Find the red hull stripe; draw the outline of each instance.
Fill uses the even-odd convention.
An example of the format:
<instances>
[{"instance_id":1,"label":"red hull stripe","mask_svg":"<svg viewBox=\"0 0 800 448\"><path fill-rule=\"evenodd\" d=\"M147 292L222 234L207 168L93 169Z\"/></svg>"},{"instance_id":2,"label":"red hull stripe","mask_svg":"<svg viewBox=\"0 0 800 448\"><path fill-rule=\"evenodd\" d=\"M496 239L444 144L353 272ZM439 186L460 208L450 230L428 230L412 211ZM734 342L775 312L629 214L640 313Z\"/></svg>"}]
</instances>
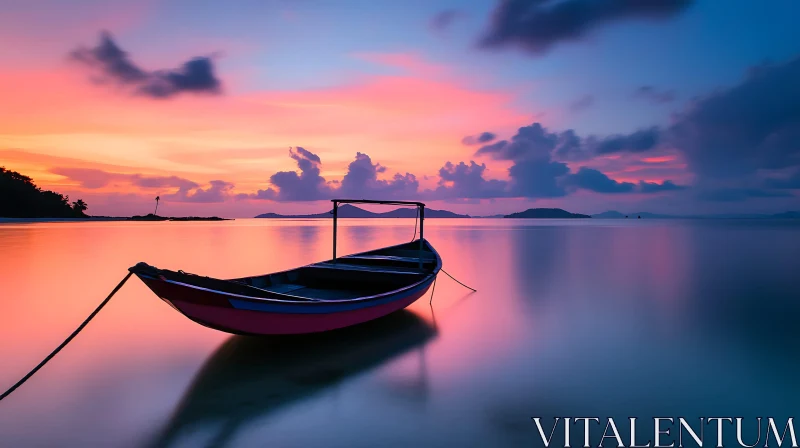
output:
<instances>
[{"instance_id":1,"label":"red hull stripe","mask_svg":"<svg viewBox=\"0 0 800 448\"><path fill-rule=\"evenodd\" d=\"M190 319L209 327L228 332L263 335L270 334L293 334L319 332L350 326L372 320L402 309L414 302L426 292L431 283L427 283L420 288L416 288L412 293L383 304L369 307L331 313L299 313L295 314L277 313L213 306L179 300L170 300L171 304Z\"/></svg>"},{"instance_id":2,"label":"red hull stripe","mask_svg":"<svg viewBox=\"0 0 800 448\"><path fill-rule=\"evenodd\" d=\"M297 314L323 314L354 310L377 306L392 302L396 300L401 300L411 295L417 294L421 291L427 290L431 285L433 278L432 278L412 288L399 292L395 294L366 301L358 302L350 302L344 301L337 303L327 303L323 301L311 303L304 303L299 306L291 306L296 304L275 303L268 300L259 301L257 300L249 300L229 299L229 302L234 308L254 311Z\"/></svg>"},{"instance_id":3,"label":"red hull stripe","mask_svg":"<svg viewBox=\"0 0 800 448\"><path fill-rule=\"evenodd\" d=\"M434 279L433 275L417 284L398 291L394 293L358 300L347 300L304 302L296 302L263 298L240 296L192 286L177 282L167 281L162 281L152 277L140 275L141 280L157 295L163 299L172 301L177 300L219 307L232 307L249 310L265 312L292 314L325 314L377 306L415 294L421 290L426 290L432 283Z\"/></svg>"}]
</instances>

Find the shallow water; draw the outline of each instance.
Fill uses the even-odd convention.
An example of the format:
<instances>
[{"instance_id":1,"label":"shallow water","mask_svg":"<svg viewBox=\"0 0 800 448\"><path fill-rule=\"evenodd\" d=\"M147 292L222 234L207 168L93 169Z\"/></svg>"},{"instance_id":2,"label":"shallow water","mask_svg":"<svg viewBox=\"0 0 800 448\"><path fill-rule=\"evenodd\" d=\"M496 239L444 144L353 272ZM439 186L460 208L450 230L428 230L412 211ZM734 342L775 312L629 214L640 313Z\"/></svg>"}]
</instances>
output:
<instances>
[{"instance_id":1,"label":"shallow water","mask_svg":"<svg viewBox=\"0 0 800 448\"><path fill-rule=\"evenodd\" d=\"M317 337L255 339L224 334L192 323L158 299L135 278L130 281L78 338L25 385L0 403L0 447L55 446L93 447L187 446L544 446L530 417L641 417L737 416L786 418L796 412L800 389L797 381L800 302L800 221L426 220L425 235L443 257L445 270L479 291L471 294L445 276L438 278L432 308L425 297L404 312L365 326ZM217 277L236 277L285 269L331 257L330 221L239 220L222 222L0 224L0 390L5 390L50 352L85 318L137 261ZM338 253L344 254L410 240L414 225L406 220L342 220Z\"/></svg>"}]
</instances>

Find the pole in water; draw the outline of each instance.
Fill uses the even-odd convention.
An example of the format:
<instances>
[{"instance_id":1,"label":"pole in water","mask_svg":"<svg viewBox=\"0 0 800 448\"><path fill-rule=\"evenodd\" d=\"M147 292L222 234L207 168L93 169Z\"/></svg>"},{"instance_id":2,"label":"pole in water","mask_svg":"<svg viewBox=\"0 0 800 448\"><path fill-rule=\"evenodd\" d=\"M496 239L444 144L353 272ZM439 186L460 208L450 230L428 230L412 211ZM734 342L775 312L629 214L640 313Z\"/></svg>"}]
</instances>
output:
<instances>
[{"instance_id":1,"label":"pole in water","mask_svg":"<svg viewBox=\"0 0 800 448\"><path fill-rule=\"evenodd\" d=\"M133 272L129 272L123 279L112 291L107 297L84 321L77 329L40 363L26 375L0 396L1 401L23 384L39 370L50 360L57 354L73 339L77 336L80 332L99 312L103 308L125 283L129 279Z\"/></svg>"}]
</instances>

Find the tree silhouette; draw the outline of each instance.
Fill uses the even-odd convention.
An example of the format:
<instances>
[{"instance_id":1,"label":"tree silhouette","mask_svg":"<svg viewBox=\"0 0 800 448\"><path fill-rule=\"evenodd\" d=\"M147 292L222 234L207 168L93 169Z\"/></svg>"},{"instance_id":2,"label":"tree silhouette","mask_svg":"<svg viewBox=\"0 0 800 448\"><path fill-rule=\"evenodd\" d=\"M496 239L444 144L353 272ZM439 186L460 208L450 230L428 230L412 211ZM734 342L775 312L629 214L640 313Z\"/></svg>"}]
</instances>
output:
<instances>
[{"instance_id":1,"label":"tree silhouette","mask_svg":"<svg viewBox=\"0 0 800 448\"><path fill-rule=\"evenodd\" d=\"M28 218L37 217L47 218L64 217L76 217L76 212L70 204L67 197L58 193L37 187L31 178L20 173L0 167L0 217Z\"/></svg>"},{"instance_id":2,"label":"tree silhouette","mask_svg":"<svg viewBox=\"0 0 800 448\"><path fill-rule=\"evenodd\" d=\"M72 203L72 208L76 213L79 216L86 216L84 212L88 209L88 205L81 199L78 199L78 200Z\"/></svg>"},{"instance_id":3,"label":"tree silhouette","mask_svg":"<svg viewBox=\"0 0 800 448\"><path fill-rule=\"evenodd\" d=\"M160 199L160 196L158 196L154 199L156 200L156 205L154 215L157 215L157 210Z\"/></svg>"}]
</instances>

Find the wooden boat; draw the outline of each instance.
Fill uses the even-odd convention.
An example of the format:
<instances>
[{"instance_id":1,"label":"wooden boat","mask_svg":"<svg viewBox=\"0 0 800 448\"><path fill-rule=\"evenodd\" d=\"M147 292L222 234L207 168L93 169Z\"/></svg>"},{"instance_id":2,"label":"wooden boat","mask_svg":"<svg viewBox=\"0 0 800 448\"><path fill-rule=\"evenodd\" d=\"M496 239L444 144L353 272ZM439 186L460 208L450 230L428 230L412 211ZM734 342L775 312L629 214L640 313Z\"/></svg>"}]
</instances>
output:
<instances>
[{"instance_id":1,"label":"wooden boat","mask_svg":"<svg viewBox=\"0 0 800 448\"><path fill-rule=\"evenodd\" d=\"M154 293L188 318L205 326L230 333L259 335L312 333L346 327L375 319L405 308L423 295L431 286L442 265L441 259L431 244L423 238L424 206L421 202L352 200L333 199L333 259L285 271L262 275L224 280L157 268L142 262L128 269L143 281ZM337 212L339 203L364 203L398 205L412 205L418 207L420 238L411 242L340 257L336 257Z\"/></svg>"}]
</instances>

